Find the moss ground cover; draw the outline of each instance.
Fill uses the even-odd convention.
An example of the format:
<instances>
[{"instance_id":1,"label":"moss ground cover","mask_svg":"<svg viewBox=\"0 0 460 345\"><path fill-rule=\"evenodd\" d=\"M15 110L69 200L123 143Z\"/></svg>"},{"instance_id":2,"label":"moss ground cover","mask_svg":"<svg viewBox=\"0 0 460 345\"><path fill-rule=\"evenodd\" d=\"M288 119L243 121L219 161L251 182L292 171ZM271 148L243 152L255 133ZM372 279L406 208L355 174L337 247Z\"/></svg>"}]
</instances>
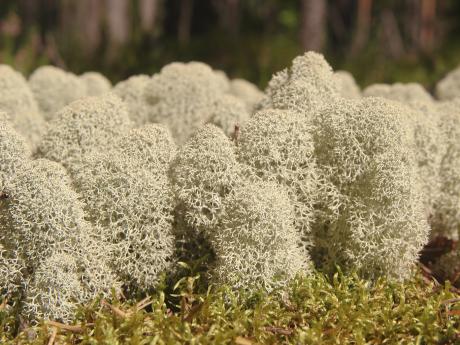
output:
<instances>
[{"instance_id":1,"label":"moss ground cover","mask_svg":"<svg viewBox=\"0 0 460 345\"><path fill-rule=\"evenodd\" d=\"M0 307L1 343L8 344L235 344L243 345L256 344L460 344L460 301L457 290L448 283L441 285L418 272L406 283L394 283L381 279L372 284L354 276L339 273L330 278L318 273L308 278L297 278L282 292L273 292L269 294L262 292L247 294L240 290L238 295L225 287L202 289L197 275L183 278L172 288L165 284L149 297L135 301L116 297L113 301L96 300L79 309L75 324L67 325L45 321L33 327L21 325L14 315L14 308L8 307L3 303Z\"/></svg>"}]
</instances>

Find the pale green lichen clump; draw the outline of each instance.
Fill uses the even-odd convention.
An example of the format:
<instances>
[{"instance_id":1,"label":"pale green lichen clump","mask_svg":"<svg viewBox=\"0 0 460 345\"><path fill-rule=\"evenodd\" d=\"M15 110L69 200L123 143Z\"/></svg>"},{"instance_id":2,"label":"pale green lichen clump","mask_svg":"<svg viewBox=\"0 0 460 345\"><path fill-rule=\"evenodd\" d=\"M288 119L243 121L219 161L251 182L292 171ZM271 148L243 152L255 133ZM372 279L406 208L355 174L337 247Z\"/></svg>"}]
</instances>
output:
<instances>
[{"instance_id":1,"label":"pale green lichen clump","mask_svg":"<svg viewBox=\"0 0 460 345\"><path fill-rule=\"evenodd\" d=\"M144 168L151 173L160 174L167 174L169 167L177 152L177 148L169 130L165 126L158 124L148 124L139 128L133 129L126 134L117 139L113 147L123 155L130 158L134 167L139 168Z\"/></svg>"},{"instance_id":2,"label":"pale green lichen clump","mask_svg":"<svg viewBox=\"0 0 460 345\"><path fill-rule=\"evenodd\" d=\"M257 86L243 79L236 78L230 81L230 88L229 92L236 97L243 101L247 109L251 114L257 105L257 104L261 102L264 96L263 92L258 89Z\"/></svg>"},{"instance_id":3,"label":"pale green lichen clump","mask_svg":"<svg viewBox=\"0 0 460 345\"><path fill-rule=\"evenodd\" d=\"M113 89L113 92L125 102L128 110L129 116L136 126L141 126L150 122L151 122L148 105L144 97L145 88L150 80L150 77L146 75L136 75L116 84Z\"/></svg>"},{"instance_id":4,"label":"pale green lichen clump","mask_svg":"<svg viewBox=\"0 0 460 345\"><path fill-rule=\"evenodd\" d=\"M0 112L0 194L7 182L13 176L18 173L21 166L31 155L30 149L23 137L18 134L7 120L7 117L5 113Z\"/></svg>"},{"instance_id":5,"label":"pale green lichen clump","mask_svg":"<svg viewBox=\"0 0 460 345\"><path fill-rule=\"evenodd\" d=\"M230 137L234 134L235 130L235 125L239 127L243 126L250 116L246 106L241 100L233 96L229 95L223 95L215 101L213 106L215 110L210 110L211 118L210 122L222 129L226 135Z\"/></svg>"},{"instance_id":6,"label":"pale green lichen clump","mask_svg":"<svg viewBox=\"0 0 460 345\"><path fill-rule=\"evenodd\" d=\"M199 129L179 151L172 168L172 179L179 210L183 213L193 235L197 236L203 233L210 244L216 258L210 279L219 283L226 283L236 289L241 288L252 290L259 288L271 289L282 286L297 273L308 272L308 255L301 246L301 236L294 224L294 208L287 192L273 182L265 181L258 181L252 172L238 163L235 146L220 129L211 124Z\"/></svg>"},{"instance_id":7,"label":"pale green lichen clump","mask_svg":"<svg viewBox=\"0 0 460 345\"><path fill-rule=\"evenodd\" d=\"M435 211L435 206L438 202L440 187L440 168L441 160L445 150L444 140L441 136L440 130L438 124L439 118L435 104L431 96L421 85L414 83L403 84L397 83L392 85L380 84L373 85L364 90L365 97L377 96L396 101L405 104L411 108L401 113L403 120L407 120L414 139L414 149L416 161L418 168L418 179L421 186L424 197L425 211L427 218L433 219Z\"/></svg>"},{"instance_id":8,"label":"pale green lichen clump","mask_svg":"<svg viewBox=\"0 0 460 345\"><path fill-rule=\"evenodd\" d=\"M78 272L79 268L76 260L72 255L64 253L57 252L39 263L35 271L33 278L28 286L23 313L31 318L50 320L59 320L66 323L72 322L75 316L76 306L75 301L80 303L85 301L85 293L82 287Z\"/></svg>"},{"instance_id":9,"label":"pale green lichen clump","mask_svg":"<svg viewBox=\"0 0 460 345\"><path fill-rule=\"evenodd\" d=\"M297 112L313 129L305 129L312 136L314 148L311 160L316 161L318 176L318 197L314 206L314 220L311 237L312 242L311 253L318 268L332 274L338 265L347 271L357 271L363 276L373 279L383 275L396 279L403 279L408 277L421 249L428 239L429 227L427 221L414 153L415 141L413 129L409 120L410 111L397 103L378 99L348 100L340 96L337 84L330 67L321 55L314 53L307 53L294 59L291 67L274 75L267 88L265 98L259 106L263 109L284 109ZM274 155L277 164L281 157Z\"/></svg>"},{"instance_id":10,"label":"pale green lichen clump","mask_svg":"<svg viewBox=\"0 0 460 345\"><path fill-rule=\"evenodd\" d=\"M221 111L219 106L226 106L226 103L219 104L219 98L225 95L222 85L222 81L214 71L208 66L202 63L192 62L186 64L174 62L163 67L160 73L154 75L149 82L145 90L145 98L150 107L150 121L164 124L169 127L174 137L179 144L183 143L199 128L206 123L212 121L213 116ZM228 111L224 108L222 111Z\"/></svg>"},{"instance_id":11,"label":"pale green lichen clump","mask_svg":"<svg viewBox=\"0 0 460 345\"><path fill-rule=\"evenodd\" d=\"M25 163L19 173L12 178L6 190L8 197L3 202L1 213L4 226L0 235L2 241L7 240L14 248L14 254L23 261L30 275L22 283L27 295L38 295L44 302L37 305L34 299L25 302L24 312L27 317L34 319L44 316L51 318L59 318L74 313L78 303L82 303L102 294L109 295L112 288L117 288L117 282L104 260L105 251L111 250L99 244L95 231L84 218L83 205L78 199L78 195L71 189L71 181L64 168L57 163L40 159ZM44 272L40 267L44 266L45 271L49 268L46 263L55 263L52 258L60 252L69 254L76 263L77 268L71 272L64 269L65 273L73 281L77 280L86 299L67 299L65 290L60 298L66 298L65 304L46 304L56 302L52 299L61 293L60 289L67 279L65 276L57 277L50 273ZM71 292L74 288L70 286L67 291ZM78 289L73 292L81 294Z\"/></svg>"},{"instance_id":12,"label":"pale green lichen clump","mask_svg":"<svg viewBox=\"0 0 460 345\"><path fill-rule=\"evenodd\" d=\"M265 92L266 95L257 108L262 109L272 108L293 110L305 114L313 113L318 111L328 104L339 98L339 93L337 85L334 78L332 69L322 55L314 52L308 52L303 55L296 57L293 61L291 67L285 69L273 75Z\"/></svg>"},{"instance_id":13,"label":"pale green lichen clump","mask_svg":"<svg viewBox=\"0 0 460 345\"><path fill-rule=\"evenodd\" d=\"M48 257L36 264L33 274L25 283L25 299L22 314L33 322L41 319L50 320L58 320L69 324L74 321L77 307L98 297L110 298L112 291L119 292L120 285L105 261L109 248L101 246L101 242L95 237L91 238L84 234L82 238L76 240L73 250L58 249Z\"/></svg>"},{"instance_id":14,"label":"pale green lichen clump","mask_svg":"<svg viewBox=\"0 0 460 345\"><path fill-rule=\"evenodd\" d=\"M157 125L148 125L142 128L133 130L114 144L109 151L90 154L83 161L79 170L74 175L75 184L82 197L88 217L100 232L100 236L113 250L107 255L109 264L124 282L137 290L146 291L153 288L158 282L161 273L167 271L172 265L174 246L174 239L172 233L173 211L173 196L167 173L169 164L175 153L175 146L169 133L164 127Z\"/></svg>"},{"instance_id":15,"label":"pale green lichen clump","mask_svg":"<svg viewBox=\"0 0 460 345\"><path fill-rule=\"evenodd\" d=\"M40 140L45 128L45 122L32 93L25 79L20 73L13 70L10 66L4 65L0 65L0 111L7 113L12 124L18 133L22 135L27 141L31 149L35 149Z\"/></svg>"},{"instance_id":16,"label":"pale green lichen clump","mask_svg":"<svg viewBox=\"0 0 460 345\"><path fill-rule=\"evenodd\" d=\"M458 173L460 166L460 100L454 100L452 101L444 102L437 105L439 117L439 124L441 132L441 136L446 146L444 155L442 156L440 170L440 179L441 183L440 192L440 196L435 207L436 212L433 221L433 227L437 233L452 238L457 239L460 231L460 177Z\"/></svg>"},{"instance_id":17,"label":"pale green lichen clump","mask_svg":"<svg viewBox=\"0 0 460 345\"><path fill-rule=\"evenodd\" d=\"M436 88L436 95L438 99L445 101L452 100L456 98L460 98L460 66L455 69L447 74L444 78L437 83Z\"/></svg>"},{"instance_id":18,"label":"pale green lichen clump","mask_svg":"<svg viewBox=\"0 0 460 345\"><path fill-rule=\"evenodd\" d=\"M295 212L287 192L275 183L267 182L246 180L235 187L224 201L225 212L221 218L215 230L209 233L210 242L216 254L216 260L215 267L211 273L214 280L221 284L227 284L235 289L257 290L262 288L267 291L286 286L287 282L298 274L307 274L310 270L308 254L299 244L300 235L294 226Z\"/></svg>"},{"instance_id":19,"label":"pale green lichen clump","mask_svg":"<svg viewBox=\"0 0 460 345\"><path fill-rule=\"evenodd\" d=\"M72 73L65 71L53 66L42 66L34 71L29 78L29 85L38 103L40 109L44 117L48 121L54 118L56 112L73 101L86 96L87 95L87 91L85 82L77 76Z\"/></svg>"},{"instance_id":20,"label":"pale green lichen clump","mask_svg":"<svg viewBox=\"0 0 460 345\"><path fill-rule=\"evenodd\" d=\"M103 151L109 149L112 145L114 139L126 133L132 126L125 104L116 96L109 94L101 97L90 97L73 102L59 111L54 119L50 122L47 130L39 147L39 153L44 157L51 160L59 162L67 168L71 170L76 170L84 156L95 151Z\"/></svg>"},{"instance_id":21,"label":"pale green lichen clump","mask_svg":"<svg viewBox=\"0 0 460 345\"><path fill-rule=\"evenodd\" d=\"M436 218L436 208L441 196L440 192L442 183L441 178L441 162L446 150L446 144L439 125L440 120L437 108L434 103L418 102L413 102L411 105L412 110L408 119L413 132L415 144L414 149L418 172L418 176L422 190L427 217L433 226L432 220ZM436 231L433 227L431 232L432 236Z\"/></svg>"},{"instance_id":22,"label":"pale green lichen clump","mask_svg":"<svg viewBox=\"0 0 460 345\"><path fill-rule=\"evenodd\" d=\"M11 179L19 173L24 165L30 157L31 152L23 137L18 134L7 121L7 117L5 113L0 112L0 293L5 292L11 293L16 291L22 283L24 271L24 263L16 251L15 244L10 237L11 228L6 211L7 200L9 196L7 192Z\"/></svg>"},{"instance_id":23,"label":"pale green lichen clump","mask_svg":"<svg viewBox=\"0 0 460 345\"><path fill-rule=\"evenodd\" d=\"M106 77L101 74L97 72L84 72L80 77L84 82L86 86L86 96L99 96L104 94L110 91L112 87L110 81Z\"/></svg>"},{"instance_id":24,"label":"pale green lichen clump","mask_svg":"<svg viewBox=\"0 0 460 345\"><path fill-rule=\"evenodd\" d=\"M12 246L7 246L1 243L3 239L1 239L0 242L0 295L7 294L11 295L17 292L23 282L25 273L25 269L24 264L17 254ZM0 231L3 232L2 226L0 223Z\"/></svg>"},{"instance_id":25,"label":"pale green lichen clump","mask_svg":"<svg viewBox=\"0 0 460 345\"><path fill-rule=\"evenodd\" d=\"M63 167L56 163L41 159L27 162L22 167L11 180L6 190L8 197L6 201L6 207L2 210L7 212L12 230L11 235L17 240L17 246L29 265L33 265L51 255L56 249L65 246L71 248L76 234L82 231L84 216L82 206L76 193L69 188L71 182Z\"/></svg>"},{"instance_id":26,"label":"pale green lichen clump","mask_svg":"<svg viewBox=\"0 0 460 345\"><path fill-rule=\"evenodd\" d=\"M387 99L391 99L409 105L416 103L432 103L433 99L431 95L426 91L422 85L415 83L409 83L405 84L401 83L390 84L376 84L369 86L362 92L365 97L382 97Z\"/></svg>"},{"instance_id":27,"label":"pale green lichen clump","mask_svg":"<svg viewBox=\"0 0 460 345\"><path fill-rule=\"evenodd\" d=\"M362 97L361 91L354 78L352 74L346 71L338 71L334 72L334 78L337 84L338 89L341 96L348 99L354 99Z\"/></svg>"},{"instance_id":28,"label":"pale green lichen clump","mask_svg":"<svg viewBox=\"0 0 460 345\"><path fill-rule=\"evenodd\" d=\"M404 108L395 103L376 98L366 98L361 101L344 100L329 107L315 117L313 134L315 145L315 155L322 179L327 183L320 196L319 215L317 222L313 229L314 246L311 254L319 267L327 272L333 272L336 264L347 270L357 270L361 275L371 278L376 278L382 275L397 279L403 279L408 277L422 247L427 242L429 229L423 209L421 193L417 182L414 157L411 151L413 139L408 131L408 126L401 117Z\"/></svg>"},{"instance_id":29,"label":"pale green lichen clump","mask_svg":"<svg viewBox=\"0 0 460 345\"><path fill-rule=\"evenodd\" d=\"M180 208L184 210L185 219L189 225L199 228L214 228L223 209L223 200L228 194L241 180L239 167L234 146L228 137L216 126L208 124L195 133L181 148L172 164L171 173L174 191Z\"/></svg>"},{"instance_id":30,"label":"pale green lichen clump","mask_svg":"<svg viewBox=\"0 0 460 345\"><path fill-rule=\"evenodd\" d=\"M225 72L226 71L218 70L213 70L213 73L218 82L220 92L228 93L230 90L230 80Z\"/></svg>"},{"instance_id":31,"label":"pale green lichen clump","mask_svg":"<svg viewBox=\"0 0 460 345\"><path fill-rule=\"evenodd\" d=\"M261 111L255 114L241 130L238 140L238 158L241 163L251 167L255 175L264 180L273 182L286 186L295 208L295 224L304 236L310 234L310 224L314 218L314 212L313 208L316 201L318 180L315 161L313 140L311 135L312 127L301 114L286 110L272 110Z\"/></svg>"}]
</instances>

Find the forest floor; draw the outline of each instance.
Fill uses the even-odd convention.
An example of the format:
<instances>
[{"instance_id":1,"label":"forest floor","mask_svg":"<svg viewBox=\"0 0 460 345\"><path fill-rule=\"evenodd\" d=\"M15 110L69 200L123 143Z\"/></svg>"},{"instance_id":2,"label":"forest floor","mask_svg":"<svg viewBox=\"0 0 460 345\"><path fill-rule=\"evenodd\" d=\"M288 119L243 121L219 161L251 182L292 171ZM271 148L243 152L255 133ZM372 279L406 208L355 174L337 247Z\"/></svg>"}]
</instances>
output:
<instances>
[{"instance_id":1,"label":"forest floor","mask_svg":"<svg viewBox=\"0 0 460 345\"><path fill-rule=\"evenodd\" d=\"M200 293L197 286L198 276L182 278L173 289L163 289L140 301L133 301L116 298L110 301L97 300L79 310L74 324L68 325L55 322L43 322L33 327L23 327L17 336L12 333L17 327L14 315L2 304L0 308L0 344L185 344L236 344L240 345L263 344L460 344L460 291L449 283L441 284L429 275L425 266L420 265L410 281L403 283L390 282L383 279L370 283L352 275L337 274L329 279L318 272L307 278L297 278L281 293L258 293L249 295L242 292L238 296L226 287L212 288Z\"/></svg>"}]
</instances>

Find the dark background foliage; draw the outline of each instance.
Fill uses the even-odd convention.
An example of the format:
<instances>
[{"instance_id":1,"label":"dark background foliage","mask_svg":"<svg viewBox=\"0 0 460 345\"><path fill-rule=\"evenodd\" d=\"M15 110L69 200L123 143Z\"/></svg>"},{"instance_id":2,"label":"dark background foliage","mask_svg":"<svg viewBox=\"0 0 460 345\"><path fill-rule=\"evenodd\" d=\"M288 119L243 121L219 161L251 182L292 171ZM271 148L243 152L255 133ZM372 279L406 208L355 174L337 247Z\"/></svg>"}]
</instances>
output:
<instances>
[{"instance_id":1,"label":"dark background foliage","mask_svg":"<svg viewBox=\"0 0 460 345\"><path fill-rule=\"evenodd\" d=\"M322 51L335 69L351 70L362 86L375 82L418 81L429 87L451 69L460 63L460 1L452 0L130 0L1 0L0 5L0 63L8 63L27 74L40 64L53 64L77 73L97 69L115 82L137 73L152 74L171 61L200 60L225 71L232 77L244 77L264 87L272 73L286 67L294 57L306 50Z\"/></svg>"}]
</instances>

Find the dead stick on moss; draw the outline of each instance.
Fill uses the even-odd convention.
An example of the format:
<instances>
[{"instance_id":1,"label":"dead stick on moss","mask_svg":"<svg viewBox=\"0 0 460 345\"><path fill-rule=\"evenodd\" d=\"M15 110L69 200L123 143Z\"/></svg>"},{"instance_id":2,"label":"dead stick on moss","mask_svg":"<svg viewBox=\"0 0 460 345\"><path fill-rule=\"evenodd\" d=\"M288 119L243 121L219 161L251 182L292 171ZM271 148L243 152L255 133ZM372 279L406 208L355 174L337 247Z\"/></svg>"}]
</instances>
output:
<instances>
[{"instance_id":1,"label":"dead stick on moss","mask_svg":"<svg viewBox=\"0 0 460 345\"><path fill-rule=\"evenodd\" d=\"M57 327L53 327L53 331L51 335L49 340L48 345L53 345L54 343L58 332L58 328Z\"/></svg>"},{"instance_id":2,"label":"dead stick on moss","mask_svg":"<svg viewBox=\"0 0 460 345\"><path fill-rule=\"evenodd\" d=\"M145 303L138 308L138 311L143 309L152 304L153 304L153 301L148 301L150 302Z\"/></svg>"},{"instance_id":3,"label":"dead stick on moss","mask_svg":"<svg viewBox=\"0 0 460 345\"><path fill-rule=\"evenodd\" d=\"M183 321L190 322L194 319L193 318L199 310L203 307L203 303L199 303L201 304L196 305L191 308L190 309L188 313L183 319Z\"/></svg>"},{"instance_id":4,"label":"dead stick on moss","mask_svg":"<svg viewBox=\"0 0 460 345\"><path fill-rule=\"evenodd\" d=\"M238 345L251 345L253 344L252 341L246 338L239 336L235 338L235 344Z\"/></svg>"},{"instance_id":5,"label":"dead stick on moss","mask_svg":"<svg viewBox=\"0 0 460 345\"><path fill-rule=\"evenodd\" d=\"M56 328L72 332L79 333L83 333L83 328L80 326L76 326L68 325L53 321L47 321L47 324Z\"/></svg>"},{"instance_id":6,"label":"dead stick on moss","mask_svg":"<svg viewBox=\"0 0 460 345\"><path fill-rule=\"evenodd\" d=\"M270 326L266 326L268 327L265 327L265 330L275 334L290 335L293 333L292 330L279 327Z\"/></svg>"},{"instance_id":7,"label":"dead stick on moss","mask_svg":"<svg viewBox=\"0 0 460 345\"><path fill-rule=\"evenodd\" d=\"M119 316L123 318L130 316L130 313L128 313L110 304L104 300L102 300L101 303L106 306L110 308L112 311L114 313Z\"/></svg>"},{"instance_id":8,"label":"dead stick on moss","mask_svg":"<svg viewBox=\"0 0 460 345\"><path fill-rule=\"evenodd\" d=\"M460 301L460 298L451 298L453 299L449 299L441 302L441 304L452 304Z\"/></svg>"},{"instance_id":9,"label":"dead stick on moss","mask_svg":"<svg viewBox=\"0 0 460 345\"><path fill-rule=\"evenodd\" d=\"M153 302L149 297L147 298L138 303L136 307L137 311L139 311L145 308L153 303Z\"/></svg>"},{"instance_id":10,"label":"dead stick on moss","mask_svg":"<svg viewBox=\"0 0 460 345\"><path fill-rule=\"evenodd\" d=\"M439 286L441 285L434 275L431 269L430 269L422 263L418 262L418 265L421 270L423 279L426 283L430 283L432 282L435 286Z\"/></svg>"},{"instance_id":11,"label":"dead stick on moss","mask_svg":"<svg viewBox=\"0 0 460 345\"><path fill-rule=\"evenodd\" d=\"M137 305L138 307L143 304L150 300L150 297L147 297L137 303Z\"/></svg>"},{"instance_id":12,"label":"dead stick on moss","mask_svg":"<svg viewBox=\"0 0 460 345\"><path fill-rule=\"evenodd\" d=\"M428 275L432 276L433 274L432 270L428 268L428 267L423 264L419 262L418 264L422 271L422 272L427 274Z\"/></svg>"},{"instance_id":13,"label":"dead stick on moss","mask_svg":"<svg viewBox=\"0 0 460 345\"><path fill-rule=\"evenodd\" d=\"M236 146L238 146L238 142L240 129L240 125L238 124L237 123L234 127L234 131L232 139L234 142Z\"/></svg>"},{"instance_id":14,"label":"dead stick on moss","mask_svg":"<svg viewBox=\"0 0 460 345\"><path fill-rule=\"evenodd\" d=\"M8 302L8 298L5 298L1 304L0 305L0 311L4 310L5 309Z\"/></svg>"}]
</instances>

